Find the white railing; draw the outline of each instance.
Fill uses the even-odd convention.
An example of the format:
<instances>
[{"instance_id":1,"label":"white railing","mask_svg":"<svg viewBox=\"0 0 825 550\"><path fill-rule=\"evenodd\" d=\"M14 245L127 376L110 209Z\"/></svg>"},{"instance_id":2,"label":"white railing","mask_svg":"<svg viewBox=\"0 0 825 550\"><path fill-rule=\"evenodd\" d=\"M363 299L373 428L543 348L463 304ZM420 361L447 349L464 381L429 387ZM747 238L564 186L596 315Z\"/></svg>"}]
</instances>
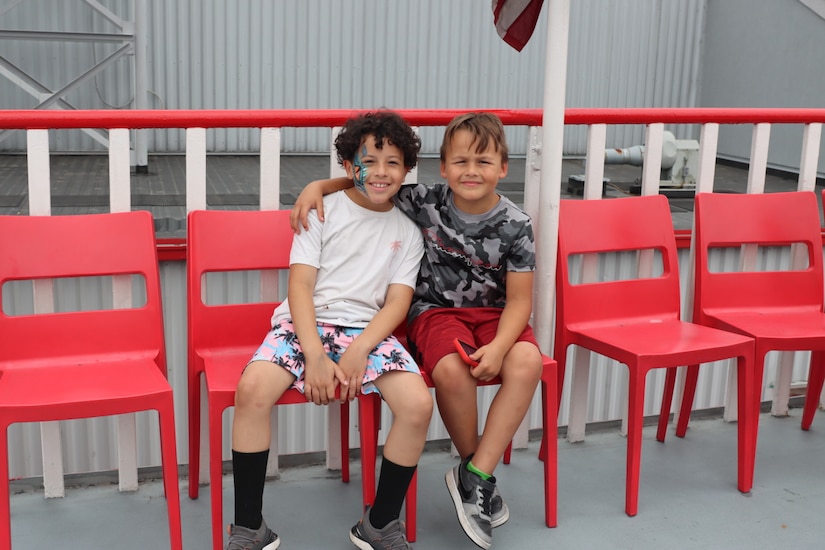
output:
<instances>
[{"instance_id":1,"label":"white railing","mask_svg":"<svg viewBox=\"0 0 825 550\"><path fill-rule=\"evenodd\" d=\"M270 110L266 111L0 111L0 129L21 129L27 131L29 215L51 215L49 129L108 129L110 137L109 155L110 209L116 211L130 210L130 129L169 128L186 130L186 211L206 208L206 131L212 128L261 128L260 209L280 208L281 127L325 127L333 129L353 114L351 110ZM802 124L803 131L798 190L814 190L825 109L571 109L566 112L565 125L587 125L588 136L584 199L595 200L602 197L607 127L613 124L638 124L646 126L646 153L642 173L642 195L659 193L660 162L666 124L697 124L701 129L696 191L712 191L720 124L753 124L753 129L747 188L748 193L763 193L768 160L771 124ZM542 154L561 156L561 144L541 147L541 110L492 110L509 126L531 127L525 176L525 208L540 230L534 325L542 350L551 351L557 216L560 188L541 186ZM583 399L573 398L587 391L590 367L601 361L578 349L571 360L574 365L564 386L563 405L570 405L569 415L562 411L560 424L567 420L569 441L582 440L587 414ZM63 495L63 471L59 424L44 422L41 426L44 482L47 496ZM136 425L133 415L118 418L120 488L137 488ZM773 414L786 415L794 353L782 353L773 398ZM414 126L443 126L463 110L400 110L401 114ZM162 257L183 249L185 242L161 241ZM48 285L39 290L35 309L51 307ZM530 414L515 444L524 447L527 442L526 429L539 421ZM690 316L691 283L684 284L684 311ZM187 420L179 414L177 421L181 434L186 432ZM340 464L341 456L329 455L328 462L332 468ZM116 300L123 299L127 290L114 286ZM173 386L178 395L186 395L185 376L182 387ZM736 407L727 407L726 418L731 419ZM682 235L681 244L686 247L689 240ZM334 453L337 445L326 445ZM727 386L735 392L735 383Z\"/></svg>"}]
</instances>

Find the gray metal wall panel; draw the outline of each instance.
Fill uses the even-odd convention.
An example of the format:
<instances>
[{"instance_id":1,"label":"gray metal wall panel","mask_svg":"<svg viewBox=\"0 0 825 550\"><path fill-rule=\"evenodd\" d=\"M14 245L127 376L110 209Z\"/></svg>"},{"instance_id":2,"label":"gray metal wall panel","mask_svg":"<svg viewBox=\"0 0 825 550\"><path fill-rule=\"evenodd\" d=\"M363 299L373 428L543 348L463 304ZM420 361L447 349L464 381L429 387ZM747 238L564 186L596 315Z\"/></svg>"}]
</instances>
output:
<instances>
[{"instance_id":1,"label":"gray metal wall panel","mask_svg":"<svg viewBox=\"0 0 825 550\"><path fill-rule=\"evenodd\" d=\"M546 8L529 45L517 53L496 35L489 2L473 0L388 2L381 0L305 0L224 2L219 0L147 0L149 17L149 105L157 109L472 108L541 108L546 36ZM694 107L706 0L683 0L679 2L580 0L571 3L567 96L568 107ZM0 53L55 88L111 51L114 46L1 40ZM10 29L113 32L112 26L79 0L26 0L0 17L0 27ZM129 57L68 96L80 108L105 108L128 105L133 96ZM260 143L257 130L225 129L208 131L208 150L218 152L256 152ZM296 129L283 132L284 153L328 151L327 132L316 129ZM149 131L149 152L180 152L185 148L184 134L178 130ZM54 132L52 149L59 151L100 150L100 146L78 131ZM0 77L0 93L3 108L31 108L33 101ZM627 146L643 142L644 128L615 128L608 135L608 146ZM565 134L565 155L583 155L587 130L570 127ZM442 128L422 129L425 154L436 154L440 143ZM527 153L527 128L508 129L514 155ZM102 3L118 15L130 19L133 0L107 0ZM24 135L20 132L0 143L0 150L25 150ZM689 129L677 129L677 137L688 137Z\"/></svg>"},{"instance_id":2,"label":"gray metal wall panel","mask_svg":"<svg viewBox=\"0 0 825 550\"><path fill-rule=\"evenodd\" d=\"M821 52L825 51L825 20L796 0L726 0L708 2L708 8L700 104L704 107L788 107L825 108L825 70ZM796 172L800 162L799 153L802 141L802 128L797 125L775 125L771 131L770 167ZM745 162L750 159L751 125L733 125L720 127L718 150L719 156ZM825 139L820 148L819 176L825 176Z\"/></svg>"}]
</instances>

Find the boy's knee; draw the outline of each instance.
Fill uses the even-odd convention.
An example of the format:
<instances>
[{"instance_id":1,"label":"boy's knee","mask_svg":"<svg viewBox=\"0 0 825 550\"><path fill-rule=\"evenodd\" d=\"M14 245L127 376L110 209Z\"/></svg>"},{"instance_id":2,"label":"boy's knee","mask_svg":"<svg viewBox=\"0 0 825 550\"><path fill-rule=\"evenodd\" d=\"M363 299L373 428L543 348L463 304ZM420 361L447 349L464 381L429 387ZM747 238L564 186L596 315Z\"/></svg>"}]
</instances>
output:
<instances>
[{"instance_id":1,"label":"boy's knee","mask_svg":"<svg viewBox=\"0 0 825 550\"><path fill-rule=\"evenodd\" d=\"M416 392L415 393L411 408L415 416L417 421L428 425L432 416L434 409L433 399L431 394L425 387L425 390Z\"/></svg>"},{"instance_id":2,"label":"boy's knee","mask_svg":"<svg viewBox=\"0 0 825 550\"><path fill-rule=\"evenodd\" d=\"M517 378L529 383L536 383L540 380L543 366L543 362L539 350L530 344L520 342L515 345L508 354L505 359L505 363L502 374L502 378Z\"/></svg>"},{"instance_id":3,"label":"boy's knee","mask_svg":"<svg viewBox=\"0 0 825 550\"><path fill-rule=\"evenodd\" d=\"M264 387L265 387L265 378L262 369L254 367L254 363L248 366L244 371L237 385L235 395L235 407L244 407L249 406L261 401Z\"/></svg>"},{"instance_id":4,"label":"boy's knee","mask_svg":"<svg viewBox=\"0 0 825 550\"><path fill-rule=\"evenodd\" d=\"M404 416L411 422L418 425L428 426L433 413L434 407L432 396L425 386L422 390L409 392L405 397L400 414Z\"/></svg>"},{"instance_id":5,"label":"boy's knee","mask_svg":"<svg viewBox=\"0 0 825 550\"><path fill-rule=\"evenodd\" d=\"M455 355L454 360L446 357L439 362L433 372L432 378L437 391L441 392L460 393L475 393L477 390L477 380L470 375L468 366Z\"/></svg>"}]
</instances>

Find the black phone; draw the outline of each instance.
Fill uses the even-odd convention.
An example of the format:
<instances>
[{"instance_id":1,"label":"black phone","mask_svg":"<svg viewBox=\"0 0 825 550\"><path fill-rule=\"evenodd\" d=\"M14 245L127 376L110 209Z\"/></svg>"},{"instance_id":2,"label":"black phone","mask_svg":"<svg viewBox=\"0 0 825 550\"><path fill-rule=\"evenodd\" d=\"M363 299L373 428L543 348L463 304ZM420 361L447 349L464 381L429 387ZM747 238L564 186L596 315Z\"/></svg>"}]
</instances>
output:
<instances>
[{"instance_id":1,"label":"black phone","mask_svg":"<svg viewBox=\"0 0 825 550\"><path fill-rule=\"evenodd\" d=\"M465 362L472 367L478 366L478 362L469 357L478 349L464 342L457 338L454 338L454 344L457 351L463 360Z\"/></svg>"}]
</instances>

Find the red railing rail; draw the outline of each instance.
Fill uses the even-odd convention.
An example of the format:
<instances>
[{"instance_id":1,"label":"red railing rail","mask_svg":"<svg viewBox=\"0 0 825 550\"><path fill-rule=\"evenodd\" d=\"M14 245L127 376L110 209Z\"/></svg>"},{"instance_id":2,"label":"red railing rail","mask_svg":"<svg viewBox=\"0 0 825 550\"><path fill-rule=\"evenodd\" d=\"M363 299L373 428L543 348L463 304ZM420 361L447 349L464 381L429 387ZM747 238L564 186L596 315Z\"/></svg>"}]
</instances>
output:
<instances>
[{"instance_id":1,"label":"red railing rail","mask_svg":"<svg viewBox=\"0 0 825 550\"><path fill-rule=\"evenodd\" d=\"M354 114L365 110L338 109L316 110L303 109L287 110L74 110L70 111L48 110L0 110L0 129L141 128L243 128L266 127L330 127L340 125ZM565 125L620 124L705 124L709 123L726 124L792 124L825 123L825 109L805 108L661 108L598 109L573 108L565 110ZM541 126L542 120L542 109L398 109L399 113L413 125L430 126L446 125L455 115L475 110L491 112L500 117L505 125Z\"/></svg>"}]
</instances>

